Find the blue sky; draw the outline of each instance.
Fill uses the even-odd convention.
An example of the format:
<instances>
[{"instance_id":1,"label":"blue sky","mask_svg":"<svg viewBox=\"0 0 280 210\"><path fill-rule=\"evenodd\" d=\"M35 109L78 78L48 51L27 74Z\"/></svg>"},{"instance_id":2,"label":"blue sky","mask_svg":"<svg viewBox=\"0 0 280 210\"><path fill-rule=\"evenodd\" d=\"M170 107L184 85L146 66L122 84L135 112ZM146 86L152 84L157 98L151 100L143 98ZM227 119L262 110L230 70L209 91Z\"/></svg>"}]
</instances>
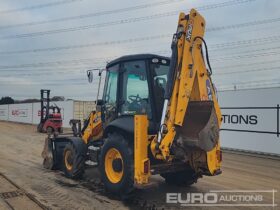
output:
<instances>
[{"instance_id":1,"label":"blue sky","mask_svg":"<svg viewBox=\"0 0 280 210\"><path fill-rule=\"evenodd\" d=\"M11 96L18 99L34 97L39 97L39 89L44 88L51 89L53 95L60 95L70 98L85 100L93 100L97 91L97 82L88 85L85 71L91 68L104 67L108 61L122 55L142 53L156 53L169 56L171 39L176 27L179 11L187 12L191 8L196 8L205 17L207 26L206 35L213 72L213 78L218 89L247 88L274 86L280 86L280 76L278 72L280 68L280 2L276 0L159 0L148 1L124 0L117 1L63 0L42 1L19 0L1 0L0 5L0 96Z\"/></svg>"}]
</instances>

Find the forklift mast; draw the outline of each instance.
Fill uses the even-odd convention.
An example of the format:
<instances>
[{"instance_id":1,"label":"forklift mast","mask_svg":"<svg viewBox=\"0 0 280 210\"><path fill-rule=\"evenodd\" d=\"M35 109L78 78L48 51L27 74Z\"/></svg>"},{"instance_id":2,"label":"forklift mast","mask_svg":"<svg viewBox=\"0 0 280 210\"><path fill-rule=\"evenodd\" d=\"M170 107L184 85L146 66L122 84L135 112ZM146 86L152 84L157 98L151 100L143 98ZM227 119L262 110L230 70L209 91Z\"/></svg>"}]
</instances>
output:
<instances>
[{"instance_id":1,"label":"forklift mast","mask_svg":"<svg viewBox=\"0 0 280 210\"><path fill-rule=\"evenodd\" d=\"M47 120L45 119L47 119L49 115L49 111L50 97L50 90L45 89L41 89L40 91L41 95L41 112L40 116L41 116L40 122L42 123L43 122Z\"/></svg>"},{"instance_id":2,"label":"forklift mast","mask_svg":"<svg viewBox=\"0 0 280 210\"><path fill-rule=\"evenodd\" d=\"M42 89L40 90L41 100L40 120L40 121L37 127L37 131L40 132L46 132L50 134L51 133L57 132L62 133L63 129L62 128L62 117L60 112L60 108L56 105L54 106L50 106L50 90ZM52 113L50 113L50 110L52 110Z\"/></svg>"}]
</instances>

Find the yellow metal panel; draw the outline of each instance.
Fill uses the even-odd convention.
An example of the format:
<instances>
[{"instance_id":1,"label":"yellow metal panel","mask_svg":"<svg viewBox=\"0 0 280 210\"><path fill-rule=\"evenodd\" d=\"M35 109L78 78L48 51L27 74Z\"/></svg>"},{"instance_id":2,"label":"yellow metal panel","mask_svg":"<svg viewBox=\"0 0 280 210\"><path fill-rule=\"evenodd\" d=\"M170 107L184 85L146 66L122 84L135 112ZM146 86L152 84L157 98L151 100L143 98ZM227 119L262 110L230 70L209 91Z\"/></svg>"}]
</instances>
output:
<instances>
[{"instance_id":1,"label":"yellow metal panel","mask_svg":"<svg viewBox=\"0 0 280 210\"><path fill-rule=\"evenodd\" d=\"M148 146L148 122L147 115L135 115L134 118L134 177L136 184L147 184L150 174L150 163L148 157L148 150L147 152ZM148 164L148 171L146 174L144 170L145 164Z\"/></svg>"},{"instance_id":2,"label":"yellow metal panel","mask_svg":"<svg viewBox=\"0 0 280 210\"><path fill-rule=\"evenodd\" d=\"M170 161L172 160L172 157L170 155L170 149L172 140L174 139L176 134L174 126L173 128L171 128L167 134L166 134L161 143L160 146L161 153L163 157L163 159Z\"/></svg>"},{"instance_id":3,"label":"yellow metal panel","mask_svg":"<svg viewBox=\"0 0 280 210\"><path fill-rule=\"evenodd\" d=\"M179 80L177 79L175 80L174 89L171 97L169 110L167 119L168 119L167 123L168 131L170 128L171 130L174 125L175 115L177 107L178 97L177 93L179 92ZM180 38L179 38L177 46L178 50L178 57L177 64L178 68L180 68L182 59L183 59L183 53L185 42L185 34L184 32ZM185 13L180 13L179 18L177 31L180 30L179 28L184 31L188 30L187 29L187 21L185 17L186 16ZM180 77L179 73L176 77Z\"/></svg>"},{"instance_id":4,"label":"yellow metal panel","mask_svg":"<svg viewBox=\"0 0 280 210\"><path fill-rule=\"evenodd\" d=\"M193 88L194 81L198 67L195 61L196 57L201 57L200 48L199 50L197 46L201 45L201 40L196 40L192 50L191 48L194 40L197 36L203 37L205 29L205 21L203 17L196 11L192 9L189 16L188 24L187 29L188 27L187 34L191 29L191 35L188 40L188 34L186 38L188 41L185 41L182 65L182 68L180 78L180 82L178 96L177 110L175 118L175 124L182 125L191 95Z\"/></svg>"},{"instance_id":5,"label":"yellow metal panel","mask_svg":"<svg viewBox=\"0 0 280 210\"><path fill-rule=\"evenodd\" d=\"M214 174L216 170L220 169L221 165L221 162L220 157L218 157L217 151L221 152L220 151L220 143L218 143L216 147L212 150L208 152L207 153L207 164L209 172L213 175Z\"/></svg>"},{"instance_id":6,"label":"yellow metal panel","mask_svg":"<svg viewBox=\"0 0 280 210\"><path fill-rule=\"evenodd\" d=\"M165 159L170 157L169 154L169 149L170 145L174 139L175 134L174 125L175 115L177 106L177 102L178 98L177 94L179 91L179 83L178 79L175 80L174 89L171 98L170 102L170 106L167 114L166 117L167 122L166 122L168 130L173 132L169 133L169 135L165 135L163 138L160 149L161 153L158 152L157 143L157 139L155 138L151 144L151 150L156 159ZM182 33L182 35L178 40L177 48L178 52L178 57L177 64L178 68L180 68L182 59L183 59L183 54L185 39L185 33ZM187 21L185 17L187 15L184 13L180 13L178 22L178 26L177 31L181 31L180 30L185 32L187 28ZM181 76L178 73L177 77Z\"/></svg>"},{"instance_id":7,"label":"yellow metal panel","mask_svg":"<svg viewBox=\"0 0 280 210\"><path fill-rule=\"evenodd\" d=\"M82 136L82 138L86 145L90 140L97 140L101 138L103 134L103 131L101 117L101 112L97 112L93 111L92 113L91 111L89 118L89 122Z\"/></svg>"}]
</instances>

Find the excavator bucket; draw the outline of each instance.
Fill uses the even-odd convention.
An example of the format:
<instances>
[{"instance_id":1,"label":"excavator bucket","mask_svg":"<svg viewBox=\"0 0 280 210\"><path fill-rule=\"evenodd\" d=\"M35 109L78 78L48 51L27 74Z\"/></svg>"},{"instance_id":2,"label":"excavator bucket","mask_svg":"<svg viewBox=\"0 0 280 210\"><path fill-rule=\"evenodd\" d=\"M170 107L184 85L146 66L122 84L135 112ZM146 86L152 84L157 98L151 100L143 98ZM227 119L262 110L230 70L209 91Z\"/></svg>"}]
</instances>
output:
<instances>
[{"instance_id":1,"label":"excavator bucket","mask_svg":"<svg viewBox=\"0 0 280 210\"><path fill-rule=\"evenodd\" d=\"M177 142L181 144L183 147L188 148L192 147L199 148L207 152L213 149L217 145L219 137L219 127L216 113L214 107L214 103L211 101L193 101L189 103L182 127L178 127L177 132L177 138L178 136Z\"/></svg>"}]
</instances>

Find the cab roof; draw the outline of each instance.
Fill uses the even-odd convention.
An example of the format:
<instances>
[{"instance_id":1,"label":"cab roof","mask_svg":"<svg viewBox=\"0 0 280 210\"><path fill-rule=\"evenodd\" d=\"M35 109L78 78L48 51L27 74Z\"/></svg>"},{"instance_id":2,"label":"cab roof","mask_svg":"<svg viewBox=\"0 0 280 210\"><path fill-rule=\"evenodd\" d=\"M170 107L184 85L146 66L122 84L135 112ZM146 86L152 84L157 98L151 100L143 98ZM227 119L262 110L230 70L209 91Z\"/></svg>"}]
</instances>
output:
<instances>
[{"instance_id":1,"label":"cab roof","mask_svg":"<svg viewBox=\"0 0 280 210\"><path fill-rule=\"evenodd\" d=\"M113 60L106 65L106 69L116 64L127 61L139 60L143 60L156 58L170 60L170 58L168 57L158 55L154 54L135 54L133 55L126 55L118 58L114 60Z\"/></svg>"}]
</instances>

